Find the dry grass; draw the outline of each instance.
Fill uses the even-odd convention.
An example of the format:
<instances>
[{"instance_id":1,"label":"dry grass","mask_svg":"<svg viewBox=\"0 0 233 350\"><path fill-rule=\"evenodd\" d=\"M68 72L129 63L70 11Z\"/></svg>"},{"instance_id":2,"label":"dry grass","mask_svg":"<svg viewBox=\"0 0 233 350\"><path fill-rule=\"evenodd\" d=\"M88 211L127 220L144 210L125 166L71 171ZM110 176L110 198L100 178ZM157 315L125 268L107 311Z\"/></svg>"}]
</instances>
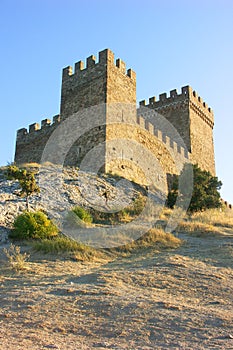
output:
<instances>
[{"instance_id":1,"label":"dry grass","mask_svg":"<svg viewBox=\"0 0 233 350\"><path fill-rule=\"evenodd\" d=\"M32 273L22 274L13 274L0 270L1 287L0 292L0 348L9 350L20 349L64 349L68 350L81 349L175 349L232 349L232 285L233 281L231 251L225 248L229 240L204 240L201 251L199 242L190 235L187 243L180 248L173 254L166 253L155 256L154 251L147 255L143 250L130 258L96 263L79 263L65 259L59 260L34 257ZM164 233L159 234L157 230L147 235L147 240L155 241L157 236L164 237Z\"/></svg>"},{"instance_id":2,"label":"dry grass","mask_svg":"<svg viewBox=\"0 0 233 350\"><path fill-rule=\"evenodd\" d=\"M172 214L173 210L169 208L164 207L160 215L160 219L163 220L164 220L168 219L171 214Z\"/></svg>"},{"instance_id":3,"label":"dry grass","mask_svg":"<svg viewBox=\"0 0 233 350\"><path fill-rule=\"evenodd\" d=\"M20 167L29 169L32 168L40 168L41 166L41 164L34 162L30 163L24 163L20 164Z\"/></svg>"},{"instance_id":4,"label":"dry grass","mask_svg":"<svg viewBox=\"0 0 233 350\"><path fill-rule=\"evenodd\" d=\"M111 249L114 251L126 253L130 253L139 249L148 248L155 248L156 250L169 249L173 249L177 248L182 244L182 240L181 240L173 235L174 234L164 232L164 230L159 228L152 228L140 238L132 242L122 246L115 248Z\"/></svg>"},{"instance_id":5,"label":"dry grass","mask_svg":"<svg viewBox=\"0 0 233 350\"><path fill-rule=\"evenodd\" d=\"M222 234L225 232L224 229L233 229L233 210L228 210L210 209L203 212L198 212L186 217L186 221L183 221L179 224L178 229L179 232L187 232L193 234L197 236L204 236L208 234L215 235Z\"/></svg>"},{"instance_id":6,"label":"dry grass","mask_svg":"<svg viewBox=\"0 0 233 350\"><path fill-rule=\"evenodd\" d=\"M35 251L45 253L43 254L62 255L66 255L74 260L79 261L89 261L105 259L106 257L104 253L100 251L64 236L60 235L51 239L44 239L33 243L32 245Z\"/></svg>"},{"instance_id":7,"label":"dry grass","mask_svg":"<svg viewBox=\"0 0 233 350\"><path fill-rule=\"evenodd\" d=\"M214 226L224 227L233 228L233 210L227 209L222 209L221 211L218 209L210 209L203 212L199 212L195 213L191 216L191 219L196 222L197 221L206 224L210 224Z\"/></svg>"},{"instance_id":8,"label":"dry grass","mask_svg":"<svg viewBox=\"0 0 233 350\"><path fill-rule=\"evenodd\" d=\"M43 239L34 243L33 242L33 247L36 251L40 251L44 253L48 253L55 254L59 253L76 252L84 252L91 249L83 244L82 244L67 237L63 236L59 236L51 239Z\"/></svg>"},{"instance_id":9,"label":"dry grass","mask_svg":"<svg viewBox=\"0 0 233 350\"><path fill-rule=\"evenodd\" d=\"M28 253L21 253L20 249L22 249L18 246L14 246L16 245L11 244L9 248L4 248L3 251L5 254L6 255L8 264L11 269L16 271L27 270L29 269L27 262L30 256Z\"/></svg>"},{"instance_id":10,"label":"dry grass","mask_svg":"<svg viewBox=\"0 0 233 350\"><path fill-rule=\"evenodd\" d=\"M217 228L213 226L213 225L195 221L184 221L179 224L178 229L179 232L195 234L195 235L200 236L207 234L219 234L219 232Z\"/></svg>"},{"instance_id":11,"label":"dry grass","mask_svg":"<svg viewBox=\"0 0 233 350\"><path fill-rule=\"evenodd\" d=\"M44 239L37 241L33 243L33 247L36 251L40 251L44 253L50 253L54 254L61 253L70 252L83 251L88 248L86 247L82 244L68 238L64 236L57 236L59 237L55 237L52 239Z\"/></svg>"}]
</instances>

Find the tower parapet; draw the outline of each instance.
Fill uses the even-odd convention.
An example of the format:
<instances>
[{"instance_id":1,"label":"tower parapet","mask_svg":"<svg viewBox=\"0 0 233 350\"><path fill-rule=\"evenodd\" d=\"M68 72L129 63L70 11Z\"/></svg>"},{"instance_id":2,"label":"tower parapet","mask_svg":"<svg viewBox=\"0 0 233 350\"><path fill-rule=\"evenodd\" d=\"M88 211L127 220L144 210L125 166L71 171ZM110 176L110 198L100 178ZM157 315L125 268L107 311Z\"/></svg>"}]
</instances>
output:
<instances>
[{"instance_id":1,"label":"tower parapet","mask_svg":"<svg viewBox=\"0 0 233 350\"><path fill-rule=\"evenodd\" d=\"M83 73L83 75L88 73L89 69L95 68L99 68L101 70L102 67L106 67L107 65L111 65L117 67L121 73L127 76L132 79L136 79L136 75L135 72L131 70L133 69L128 69L126 73L126 65L124 61L123 61L119 58L115 61L114 57L114 53L110 50L109 49L105 49L105 50L99 52L98 57L98 61L97 63L96 56L92 55L87 58L86 59L86 68L83 61L79 61L75 63L75 67L74 72L72 66L68 66L63 69L63 74L62 76L64 81L70 77L74 77L73 78L78 75L81 79ZM93 71L90 72L93 74Z\"/></svg>"},{"instance_id":2,"label":"tower parapet","mask_svg":"<svg viewBox=\"0 0 233 350\"><path fill-rule=\"evenodd\" d=\"M106 49L98 53L98 62L96 61L96 57L92 55L86 59L86 68L83 61L78 61L75 65L74 73L71 65L63 69L62 80L61 105L60 115L65 118L83 108L85 108L102 103L117 102L136 103L136 73L131 69L126 70L126 64L119 58L115 61L114 54L110 49Z\"/></svg>"},{"instance_id":3,"label":"tower parapet","mask_svg":"<svg viewBox=\"0 0 233 350\"><path fill-rule=\"evenodd\" d=\"M202 169L210 171L214 176L215 172L214 150L212 130L214 126L214 116L213 111L194 90L189 86L183 86L181 89L181 93L177 93L176 89L171 90L169 96L165 93L160 94L157 101L155 96L149 98L149 102L147 104L145 100L139 102L139 105L153 109L165 117L176 129L184 141L187 148L191 155L192 162L198 164Z\"/></svg>"},{"instance_id":4,"label":"tower parapet","mask_svg":"<svg viewBox=\"0 0 233 350\"><path fill-rule=\"evenodd\" d=\"M201 118L202 117L213 129L214 123L214 115L212 110L202 98L198 95L196 91L189 86L185 86L181 88L181 94L177 93L177 89L171 90L168 97L166 92L159 95L159 99L157 101L155 96L149 97L149 103L146 104L146 100L139 101L139 105L158 110L158 113L160 108L164 108L172 105L174 106L185 101L189 102L191 108L195 109Z\"/></svg>"}]
</instances>

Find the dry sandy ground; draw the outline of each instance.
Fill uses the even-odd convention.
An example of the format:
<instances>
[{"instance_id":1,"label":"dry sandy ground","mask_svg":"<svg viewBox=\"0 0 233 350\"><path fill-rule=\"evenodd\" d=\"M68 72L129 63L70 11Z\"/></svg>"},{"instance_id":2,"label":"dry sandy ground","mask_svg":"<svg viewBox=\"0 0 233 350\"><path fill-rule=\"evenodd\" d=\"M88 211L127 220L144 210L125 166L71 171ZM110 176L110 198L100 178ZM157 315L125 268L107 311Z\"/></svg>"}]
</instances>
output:
<instances>
[{"instance_id":1,"label":"dry sandy ground","mask_svg":"<svg viewBox=\"0 0 233 350\"><path fill-rule=\"evenodd\" d=\"M187 240L186 244L175 250L158 253L152 249L142 251L129 257L121 258L111 261L84 263L62 259L54 260L34 254L31 258L30 271L18 273L8 270L1 263L0 288L0 349L71 349L144 349L233 349L233 324L232 320L233 308L233 236L201 238L184 235L180 238Z\"/></svg>"}]
</instances>

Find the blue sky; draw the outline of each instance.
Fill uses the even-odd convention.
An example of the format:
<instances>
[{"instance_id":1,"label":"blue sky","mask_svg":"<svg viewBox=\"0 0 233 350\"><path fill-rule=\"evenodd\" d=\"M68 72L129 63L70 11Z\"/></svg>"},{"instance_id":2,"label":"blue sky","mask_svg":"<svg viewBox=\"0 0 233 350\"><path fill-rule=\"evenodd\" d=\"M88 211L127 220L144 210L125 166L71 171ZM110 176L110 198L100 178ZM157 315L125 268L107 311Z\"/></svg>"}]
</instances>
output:
<instances>
[{"instance_id":1,"label":"blue sky","mask_svg":"<svg viewBox=\"0 0 233 350\"><path fill-rule=\"evenodd\" d=\"M16 130L35 122L59 113L61 77L62 68L94 54L107 47L126 62L127 66L137 72L137 101L177 88L179 92L182 86L190 84L215 112L215 126L214 133L217 175L223 182L222 197L233 204L232 178L233 104L232 92L233 72L233 0L198 0L194 2L181 0L173 1L146 0L142 1L120 0L91 0L87 1L71 0L0 0L0 35L1 53L0 57L1 75L0 93L1 99L0 164L3 165L13 160Z\"/></svg>"}]
</instances>

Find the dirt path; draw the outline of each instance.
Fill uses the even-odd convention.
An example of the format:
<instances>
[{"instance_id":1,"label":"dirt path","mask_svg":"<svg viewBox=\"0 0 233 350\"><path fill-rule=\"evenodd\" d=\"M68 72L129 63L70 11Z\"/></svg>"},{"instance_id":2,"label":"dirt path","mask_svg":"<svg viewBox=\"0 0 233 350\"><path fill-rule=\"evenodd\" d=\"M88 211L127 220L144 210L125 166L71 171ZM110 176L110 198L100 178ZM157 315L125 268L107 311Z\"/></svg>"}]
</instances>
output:
<instances>
[{"instance_id":1,"label":"dirt path","mask_svg":"<svg viewBox=\"0 0 233 350\"><path fill-rule=\"evenodd\" d=\"M152 250L145 250L128 258L92 263L82 263L71 261L52 261L39 259L37 255L32 256L35 261L30 263L31 271L18 274L7 271L2 267L0 279L0 349L78 349L212 349L233 349L233 324L232 320L233 306L233 237L227 236L197 238L184 235L180 238L186 239L186 244L176 250L159 253Z\"/></svg>"}]
</instances>

